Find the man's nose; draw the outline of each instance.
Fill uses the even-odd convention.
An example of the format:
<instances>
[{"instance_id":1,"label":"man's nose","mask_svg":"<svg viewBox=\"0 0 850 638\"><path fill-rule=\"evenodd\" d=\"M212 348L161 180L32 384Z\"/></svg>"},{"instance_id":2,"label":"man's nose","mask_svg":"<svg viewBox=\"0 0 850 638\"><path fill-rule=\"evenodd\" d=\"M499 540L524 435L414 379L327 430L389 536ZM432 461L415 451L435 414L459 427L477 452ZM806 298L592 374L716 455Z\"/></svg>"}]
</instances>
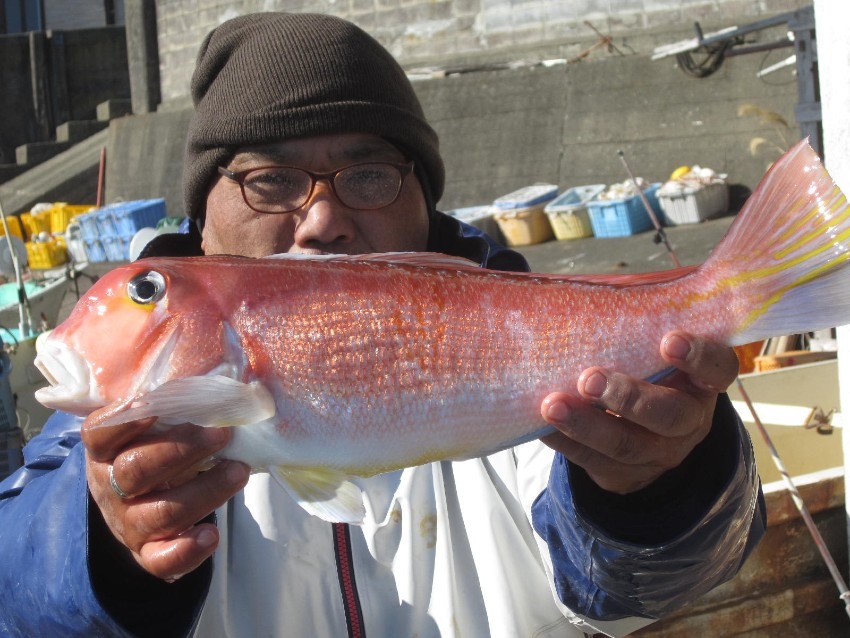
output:
<instances>
[{"instance_id":1,"label":"man's nose","mask_svg":"<svg viewBox=\"0 0 850 638\"><path fill-rule=\"evenodd\" d=\"M304 248L316 247L320 245L340 244L349 243L354 239L355 231L352 215L356 213L340 202L326 180L318 180L309 199L299 210L293 212L300 217L295 233L295 243Z\"/></svg>"}]
</instances>

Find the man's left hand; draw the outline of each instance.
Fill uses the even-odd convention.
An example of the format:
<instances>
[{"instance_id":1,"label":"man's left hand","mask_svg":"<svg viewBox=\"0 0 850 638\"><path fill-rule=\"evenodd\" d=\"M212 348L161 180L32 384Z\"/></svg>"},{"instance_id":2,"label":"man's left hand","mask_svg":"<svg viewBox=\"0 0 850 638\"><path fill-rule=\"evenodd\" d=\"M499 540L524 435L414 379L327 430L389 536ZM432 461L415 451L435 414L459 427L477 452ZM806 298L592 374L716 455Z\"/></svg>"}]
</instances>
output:
<instances>
[{"instance_id":1,"label":"man's left hand","mask_svg":"<svg viewBox=\"0 0 850 638\"><path fill-rule=\"evenodd\" d=\"M559 431L541 440L583 469L601 488L614 493L627 494L647 486L667 471L679 465L710 431L718 393L725 391L738 375L738 359L732 348L678 331L665 334L660 346L661 357L677 370L657 385L600 367L592 367L582 371L576 387L582 399L560 391L545 397L541 409L543 417Z\"/></svg>"}]
</instances>

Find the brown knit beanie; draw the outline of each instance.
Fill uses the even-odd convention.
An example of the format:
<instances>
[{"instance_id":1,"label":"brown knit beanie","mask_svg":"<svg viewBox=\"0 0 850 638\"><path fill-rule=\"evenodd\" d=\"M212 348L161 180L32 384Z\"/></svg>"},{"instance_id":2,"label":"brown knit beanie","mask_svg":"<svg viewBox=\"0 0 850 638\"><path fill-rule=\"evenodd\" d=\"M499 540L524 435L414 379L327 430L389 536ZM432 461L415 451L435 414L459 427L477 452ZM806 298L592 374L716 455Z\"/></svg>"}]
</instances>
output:
<instances>
[{"instance_id":1,"label":"brown knit beanie","mask_svg":"<svg viewBox=\"0 0 850 638\"><path fill-rule=\"evenodd\" d=\"M184 200L187 216L196 220L203 214L207 191L219 165L223 165L240 146L325 134L348 133L370 133L385 138L414 160L431 210L444 191L444 168L439 152L437 135L426 121L420 104L403 70L385 48L358 27L334 16L312 14L256 13L229 20L212 31L201 45L191 86L195 110L189 128L184 167Z\"/></svg>"}]
</instances>

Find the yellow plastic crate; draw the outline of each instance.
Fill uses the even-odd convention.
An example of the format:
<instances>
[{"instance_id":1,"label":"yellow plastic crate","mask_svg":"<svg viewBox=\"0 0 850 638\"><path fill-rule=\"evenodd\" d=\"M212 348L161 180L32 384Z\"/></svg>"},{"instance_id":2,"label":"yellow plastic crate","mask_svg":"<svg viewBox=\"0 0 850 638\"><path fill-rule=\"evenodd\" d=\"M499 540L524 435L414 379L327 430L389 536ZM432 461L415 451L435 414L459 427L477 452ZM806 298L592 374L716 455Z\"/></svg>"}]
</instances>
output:
<instances>
[{"instance_id":1,"label":"yellow plastic crate","mask_svg":"<svg viewBox=\"0 0 850 638\"><path fill-rule=\"evenodd\" d=\"M50 232L55 233L64 233L73 218L96 208L91 205L73 205L65 203L57 203L50 209Z\"/></svg>"},{"instance_id":2,"label":"yellow plastic crate","mask_svg":"<svg viewBox=\"0 0 850 638\"><path fill-rule=\"evenodd\" d=\"M31 239L43 232L51 233L50 210L33 213L30 212L21 214L21 221L26 235L26 239Z\"/></svg>"},{"instance_id":3,"label":"yellow plastic crate","mask_svg":"<svg viewBox=\"0 0 850 638\"><path fill-rule=\"evenodd\" d=\"M6 219L11 235L16 236L23 241L24 237L20 219L16 216L8 216ZM5 236L5 227L0 223L0 237Z\"/></svg>"},{"instance_id":4,"label":"yellow plastic crate","mask_svg":"<svg viewBox=\"0 0 850 638\"><path fill-rule=\"evenodd\" d=\"M67 262L67 251L63 242L53 239L47 242L27 242L25 243L30 268L41 269L49 269L63 264Z\"/></svg>"}]
</instances>

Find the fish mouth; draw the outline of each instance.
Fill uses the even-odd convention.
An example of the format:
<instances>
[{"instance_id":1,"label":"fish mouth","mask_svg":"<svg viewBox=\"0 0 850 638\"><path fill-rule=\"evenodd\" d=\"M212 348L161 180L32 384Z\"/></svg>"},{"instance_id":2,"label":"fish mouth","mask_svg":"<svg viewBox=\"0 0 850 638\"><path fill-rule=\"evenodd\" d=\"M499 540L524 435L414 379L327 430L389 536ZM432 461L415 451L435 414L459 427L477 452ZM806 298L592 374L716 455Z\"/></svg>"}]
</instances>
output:
<instances>
[{"instance_id":1,"label":"fish mouth","mask_svg":"<svg viewBox=\"0 0 850 638\"><path fill-rule=\"evenodd\" d=\"M77 413L86 414L101 405L99 394L92 384L92 375L88 362L74 350L61 341L50 339L50 332L39 335L36 343L37 355L33 363L49 383L50 387L40 388L35 393L35 398L46 407Z\"/></svg>"}]
</instances>

